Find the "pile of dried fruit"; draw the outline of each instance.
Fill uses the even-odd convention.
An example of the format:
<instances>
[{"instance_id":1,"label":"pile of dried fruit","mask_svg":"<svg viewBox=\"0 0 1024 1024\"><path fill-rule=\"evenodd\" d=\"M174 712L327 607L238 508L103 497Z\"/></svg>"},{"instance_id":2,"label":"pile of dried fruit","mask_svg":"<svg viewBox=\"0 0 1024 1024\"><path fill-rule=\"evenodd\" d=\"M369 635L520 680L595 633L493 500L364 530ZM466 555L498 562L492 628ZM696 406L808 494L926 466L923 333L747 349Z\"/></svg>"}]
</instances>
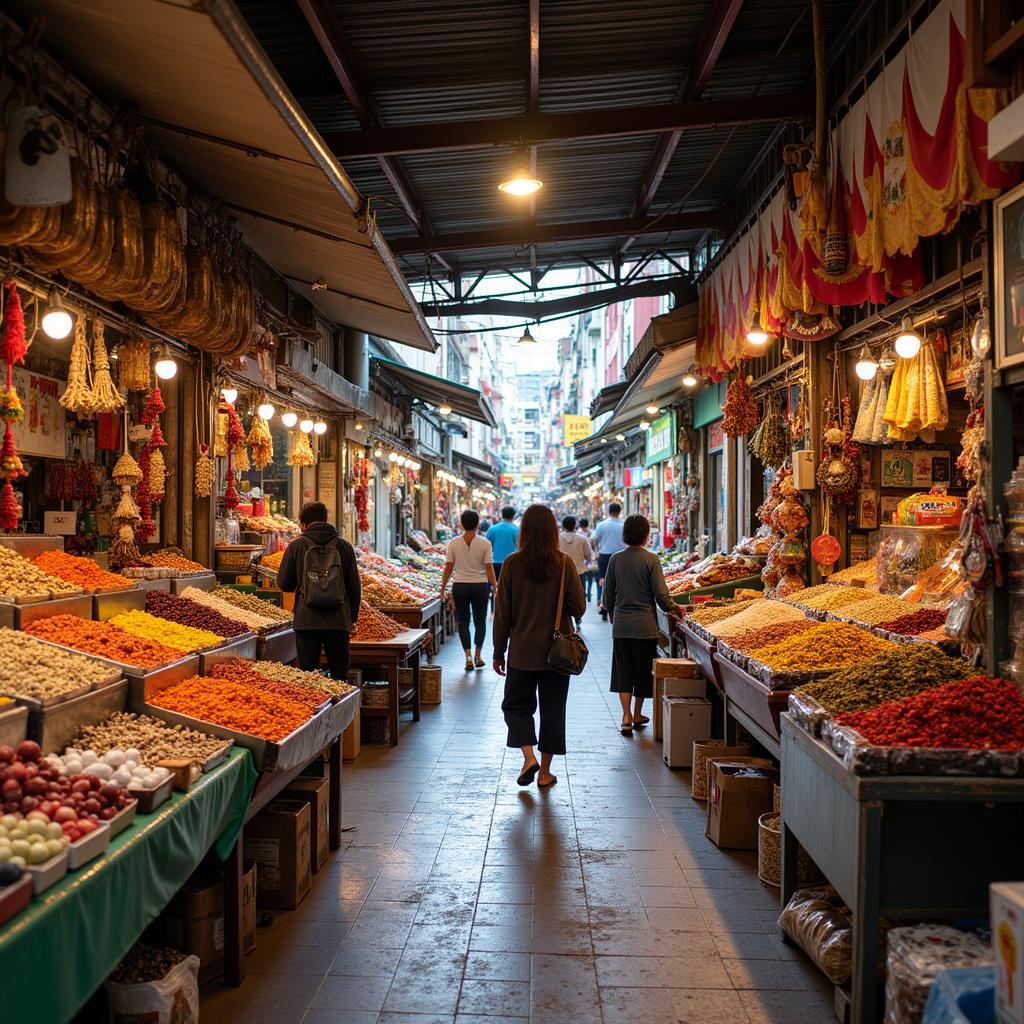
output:
<instances>
[{"instance_id":1,"label":"pile of dried fruit","mask_svg":"<svg viewBox=\"0 0 1024 1024\"><path fill-rule=\"evenodd\" d=\"M167 550L150 553L143 559L144 563L151 566L173 569L182 574L189 575L200 573L210 573L208 569L200 563L193 561L178 553Z\"/></svg>"},{"instance_id":2,"label":"pile of dried fruit","mask_svg":"<svg viewBox=\"0 0 1024 1024\"><path fill-rule=\"evenodd\" d=\"M322 691L313 689L304 684L300 684L290 681L274 680L257 671L252 662L239 658L218 664L208 670L210 675L240 683L293 700L313 710L318 708L325 703L325 695Z\"/></svg>"},{"instance_id":3,"label":"pile of dried fruit","mask_svg":"<svg viewBox=\"0 0 1024 1024\"><path fill-rule=\"evenodd\" d=\"M1014 682L982 676L932 687L898 701L889 701L873 709L840 715L838 721L855 729L871 743L881 746L902 746L959 749L989 749L1024 750L1024 699Z\"/></svg>"},{"instance_id":4,"label":"pile of dried fruit","mask_svg":"<svg viewBox=\"0 0 1024 1024\"><path fill-rule=\"evenodd\" d=\"M263 566L276 572L280 567L284 553L284 548L279 551L263 556L260 563Z\"/></svg>"},{"instance_id":5,"label":"pile of dried fruit","mask_svg":"<svg viewBox=\"0 0 1024 1024\"><path fill-rule=\"evenodd\" d=\"M928 632L944 625L947 615L945 610L939 609L925 608L890 621L880 623L879 628L896 634L914 636Z\"/></svg>"},{"instance_id":6,"label":"pile of dried fruit","mask_svg":"<svg viewBox=\"0 0 1024 1024\"><path fill-rule=\"evenodd\" d=\"M819 584L814 586L804 588L800 590L796 591L784 598L787 603L805 606L809 606L808 601L820 596L832 593L836 588L830 584ZM859 595L863 599L871 595L863 593Z\"/></svg>"},{"instance_id":7,"label":"pile of dried fruit","mask_svg":"<svg viewBox=\"0 0 1024 1024\"><path fill-rule=\"evenodd\" d=\"M244 624L226 617L217 611L186 598L157 591L149 591L146 596L146 612L165 620L211 632L223 638L235 637L249 632Z\"/></svg>"},{"instance_id":8,"label":"pile of dried fruit","mask_svg":"<svg viewBox=\"0 0 1024 1024\"><path fill-rule=\"evenodd\" d=\"M734 615L762 599L753 599L724 605L694 605L692 611L688 612L686 617L699 624L706 627L711 624Z\"/></svg>"},{"instance_id":9,"label":"pile of dried fruit","mask_svg":"<svg viewBox=\"0 0 1024 1024\"><path fill-rule=\"evenodd\" d=\"M800 601L801 606L820 611L834 611L840 614L840 610L848 605L862 602L871 597L860 588L836 586L829 586L827 590L813 595Z\"/></svg>"},{"instance_id":10,"label":"pile of dried fruit","mask_svg":"<svg viewBox=\"0 0 1024 1024\"><path fill-rule=\"evenodd\" d=\"M877 580L878 556L864 561L857 562L845 569L835 572L828 577L829 583L844 585L874 584Z\"/></svg>"},{"instance_id":11,"label":"pile of dried fruit","mask_svg":"<svg viewBox=\"0 0 1024 1024\"><path fill-rule=\"evenodd\" d=\"M306 672L277 662L258 661L251 663L253 670L270 679L294 683L298 685L310 687L330 696L341 697L357 688L345 681L332 679L317 672Z\"/></svg>"},{"instance_id":12,"label":"pile of dried fruit","mask_svg":"<svg viewBox=\"0 0 1024 1024\"><path fill-rule=\"evenodd\" d=\"M11 598L61 596L78 593L80 589L73 586L66 581L44 572L27 559L23 558L5 546L0 546L0 596Z\"/></svg>"},{"instance_id":13,"label":"pile of dried fruit","mask_svg":"<svg viewBox=\"0 0 1024 1024\"><path fill-rule=\"evenodd\" d=\"M183 591L182 596L215 610L229 619L243 623L247 628L257 631L267 631L280 626L280 621L263 614L258 614L250 610L238 607L229 601L221 597L194 587L188 587Z\"/></svg>"},{"instance_id":14,"label":"pile of dried fruit","mask_svg":"<svg viewBox=\"0 0 1024 1024\"><path fill-rule=\"evenodd\" d=\"M893 649L896 645L851 624L836 622L824 622L786 639L752 651L750 657L777 671L795 672L847 667Z\"/></svg>"},{"instance_id":15,"label":"pile of dried fruit","mask_svg":"<svg viewBox=\"0 0 1024 1024\"><path fill-rule=\"evenodd\" d=\"M164 759L190 759L198 768L224 748L226 740L178 725L171 725L150 716L123 712L116 712L107 719L95 725L84 727L71 743L71 747L106 751L115 749L139 751L145 764L155 764Z\"/></svg>"},{"instance_id":16,"label":"pile of dried fruit","mask_svg":"<svg viewBox=\"0 0 1024 1024\"><path fill-rule=\"evenodd\" d=\"M134 583L119 574L104 570L91 559L67 554L61 551L49 550L33 559L33 564L44 572L60 578L80 589L89 592L106 592L127 589L133 587Z\"/></svg>"},{"instance_id":17,"label":"pile of dried fruit","mask_svg":"<svg viewBox=\"0 0 1024 1024\"><path fill-rule=\"evenodd\" d=\"M292 621L292 613L278 606L271 601L262 599L252 594L222 586L217 586L213 592L214 596L234 606L267 618L282 622Z\"/></svg>"},{"instance_id":18,"label":"pile of dried fruit","mask_svg":"<svg viewBox=\"0 0 1024 1024\"><path fill-rule=\"evenodd\" d=\"M71 615L60 615L45 619L36 620L26 626L24 631L42 639L117 662L145 669L156 668L181 659L186 652L133 634L110 623L95 622Z\"/></svg>"},{"instance_id":19,"label":"pile of dried fruit","mask_svg":"<svg viewBox=\"0 0 1024 1024\"><path fill-rule=\"evenodd\" d=\"M948 657L934 647L922 644L902 644L849 668L800 687L801 692L811 697L833 715L872 708L883 702L915 694L927 688L965 678L973 670L966 662Z\"/></svg>"},{"instance_id":20,"label":"pile of dried fruit","mask_svg":"<svg viewBox=\"0 0 1024 1024\"><path fill-rule=\"evenodd\" d=\"M741 652L747 653L760 648L775 644L791 636L801 633L818 625L816 621L804 618L782 622L762 627L752 631L729 637L727 641L728 645Z\"/></svg>"},{"instance_id":21,"label":"pile of dried fruit","mask_svg":"<svg viewBox=\"0 0 1024 1024\"><path fill-rule=\"evenodd\" d=\"M121 985L134 985L155 982L165 977L171 969L186 959L186 955L174 949L154 946L139 942L133 947L109 976L109 981Z\"/></svg>"},{"instance_id":22,"label":"pile of dried fruit","mask_svg":"<svg viewBox=\"0 0 1024 1024\"><path fill-rule=\"evenodd\" d=\"M82 655L51 647L24 633L2 628L0 632L0 692L46 701L57 696L91 685L98 685L116 680L120 674L118 670L103 665Z\"/></svg>"},{"instance_id":23,"label":"pile of dried fruit","mask_svg":"<svg viewBox=\"0 0 1024 1024\"><path fill-rule=\"evenodd\" d=\"M705 627L709 633L725 639L782 622L806 620L804 613L793 606L775 600L758 600L736 614Z\"/></svg>"},{"instance_id":24,"label":"pile of dried fruit","mask_svg":"<svg viewBox=\"0 0 1024 1024\"><path fill-rule=\"evenodd\" d=\"M246 734L273 741L282 740L310 719L311 714L306 706L288 698L266 692L248 685L214 677L193 677L165 689L153 696L150 701L153 705Z\"/></svg>"},{"instance_id":25,"label":"pile of dried fruit","mask_svg":"<svg viewBox=\"0 0 1024 1024\"><path fill-rule=\"evenodd\" d=\"M837 610L835 614L867 625L872 626L908 615L919 609L917 606L900 598L877 595L855 603L847 605Z\"/></svg>"},{"instance_id":26,"label":"pile of dried fruit","mask_svg":"<svg viewBox=\"0 0 1024 1024\"><path fill-rule=\"evenodd\" d=\"M137 636L143 637L190 653L194 653L221 645L223 638L209 631L179 624L136 609L115 616L109 620L110 624L123 629Z\"/></svg>"},{"instance_id":27,"label":"pile of dried fruit","mask_svg":"<svg viewBox=\"0 0 1024 1024\"><path fill-rule=\"evenodd\" d=\"M357 622L350 636L351 642L376 643L393 640L402 633L406 631L406 627L384 613L363 602L361 605Z\"/></svg>"}]
</instances>

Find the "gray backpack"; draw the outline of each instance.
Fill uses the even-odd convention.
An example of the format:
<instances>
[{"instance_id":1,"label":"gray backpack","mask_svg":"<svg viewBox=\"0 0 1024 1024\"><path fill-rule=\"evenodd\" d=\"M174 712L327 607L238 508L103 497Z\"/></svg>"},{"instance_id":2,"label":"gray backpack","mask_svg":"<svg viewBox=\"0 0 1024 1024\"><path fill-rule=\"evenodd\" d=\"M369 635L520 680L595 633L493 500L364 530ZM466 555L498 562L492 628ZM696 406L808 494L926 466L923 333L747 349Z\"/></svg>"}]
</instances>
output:
<instances>
[{"instance_id":1,"label":"gray backpack","mask_svg":"<svg viewBox=\"0 0 1024 1024\"><path fill-rule=\"evenodd\" d=\"M333 610L342 608L346 603L347 597L343 579L341 553L336 539L332 538L329 542L322 544L311 541L303 560L302 579L302 597L307 607L316 610Z\"/></svg>"}]
</instances>

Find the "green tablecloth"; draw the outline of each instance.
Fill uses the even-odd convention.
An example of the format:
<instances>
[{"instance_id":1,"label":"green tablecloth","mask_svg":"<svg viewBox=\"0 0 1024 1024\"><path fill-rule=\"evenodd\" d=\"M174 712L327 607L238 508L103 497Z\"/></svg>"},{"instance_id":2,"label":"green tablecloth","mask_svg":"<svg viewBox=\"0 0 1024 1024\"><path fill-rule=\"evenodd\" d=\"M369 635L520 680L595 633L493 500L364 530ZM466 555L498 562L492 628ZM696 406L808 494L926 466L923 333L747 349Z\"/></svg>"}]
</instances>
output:
<instances>
[{"instance_id":1,"label":"green tablecloth","mask_svg":"<svg viewBox=\"0 0 1024 1024\"><path fill-rule=\"evenodd\" d=\"M187 793L177 793L153 814L137 816L133 825L112 842L106 855L65 876L61 882L40 894L26 910L0 929L0 971L4 1020L54 1023L70 1021L192 873L212 846L223 859L231 849L242 825L257 774L248 750L236 750L227 762L201 778Z\"/></svg>"}]
</instances>

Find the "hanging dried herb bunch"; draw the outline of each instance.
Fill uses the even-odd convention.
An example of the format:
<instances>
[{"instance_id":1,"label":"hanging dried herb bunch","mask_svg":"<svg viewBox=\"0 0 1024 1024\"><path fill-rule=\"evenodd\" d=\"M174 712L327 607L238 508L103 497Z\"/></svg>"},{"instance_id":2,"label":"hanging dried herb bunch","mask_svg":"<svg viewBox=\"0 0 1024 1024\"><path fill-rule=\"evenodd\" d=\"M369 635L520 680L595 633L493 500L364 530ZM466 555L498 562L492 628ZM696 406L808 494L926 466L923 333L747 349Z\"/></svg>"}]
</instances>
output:
<instances>
[{"instance_id":1,"label":"hanging dried herb bunch","mask_svg":"<svg viewBox=\"0 0 1024 1024\"><path fill-rule=\"evenodd\" d=\"M109 360L105 340L105 329L102 321L94 318L92 322L93 340L93 383L91 397L92 411L98 413L115 413L125 405L125 398L118 392L111 377Z\"/></svg>"},{"instance_id":2,"label":"hanging dried herb bunch","mask_svg":"<svg viewBox=\"0 0 1024 1024\"><path fill-rule=\"evenodd\" d=\"M267 421L257 414L253 417L246 443L252 450L252 464L258 470L264 470L273 461L273 442Z\"/></svg>"},{"instance_id":3,"label":"hanging dried herb bunch","mask_svg":"<svg viewBox=\"0 0 1024 1024\"><path fill-rule=\"evenodd\" d=\"M770 468L779 468L790 455L789 432L777 400L770 396L766 405L765 417L749 442L750 451L757 455L763 464Z\"/></svg>"},{"instance_id":4,"label":"hanging dried herb bunch","mask_svg":"<svg viewBox=\"0 0 1024 1024\"><path fill-rule=\"evenodd\" d=\"M92 412L92 392L89 382L89 350L86 334L85 317L80 316L76 318L74 338L71 353L67 387L58 401L63 408L77 415L86 415Z\"/></svg>"},{"instance_id":5,"label":"hanging dried herb bunch","mask_svg":"<svg viewBox=\"0 0 1024 1024\"><path fill-rule=\"evenodd\" d=\"M750 388L750 380L740 367L727 387L725 404L723 408L723 432L730 437L744 436L756 428L760 420L758 409Z\"/></svg>"},{"instance_id":6,"label":"hanging dried herb bunch","mask_svg":"<svg viewBox=\"0 0 1024 1024\"><path fill-rule=\"evenodd\" d=\"M292 436L292 447L289 459L289 465L295 467L311 466L315 464L315 459L308 435L300 431L295 431Z\"/></svg>"},{"instance_id":7,"label":"hanging dried herb bunch","mask_svg":"<svg viewBox=\"0 0 1024 1024\"><path fill-rule=\"evenodd\" d=\"M209 452L209 446L204 443L199 445L199 452L194 470L194 490L197 497L204 498L209 498L212 492L214 475L214 464Z\"/></svg>"},{"instance_id":8,"label":"hanging dried herb bunch","mask_svg":"<svg viewBox=\"0 0 1024 1024\"><path fill-rule=\"evenodd\" d=\"M133 456L126 450L115 465L111 477L114 483L122 487L129 487L136 486L143 478L143 473Z\"/></svg>"}]
</instances>

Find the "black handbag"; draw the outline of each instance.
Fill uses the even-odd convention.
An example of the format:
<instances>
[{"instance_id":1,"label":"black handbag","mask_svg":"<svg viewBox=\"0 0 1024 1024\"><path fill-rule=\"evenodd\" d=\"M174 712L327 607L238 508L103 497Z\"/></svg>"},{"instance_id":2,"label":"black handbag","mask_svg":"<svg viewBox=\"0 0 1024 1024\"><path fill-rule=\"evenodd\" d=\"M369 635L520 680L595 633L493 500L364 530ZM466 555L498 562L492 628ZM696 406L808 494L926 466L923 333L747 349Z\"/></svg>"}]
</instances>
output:
<instances>
[{"instance_id":1,"label":"black handbag","mask_svg":"<svg viewBox=\"0 0 1024 1024\"><path fill-rule=\"evenodd\" d=\"M559 597L556 614L553 637L547 659L549 667L554 671L564 675L580 675L588 662L589 651L582 637L575 631L568 634L562 632L560 628L563 614L567 568L569 560L564 558Z\"/></svg>"}]
</instances>

